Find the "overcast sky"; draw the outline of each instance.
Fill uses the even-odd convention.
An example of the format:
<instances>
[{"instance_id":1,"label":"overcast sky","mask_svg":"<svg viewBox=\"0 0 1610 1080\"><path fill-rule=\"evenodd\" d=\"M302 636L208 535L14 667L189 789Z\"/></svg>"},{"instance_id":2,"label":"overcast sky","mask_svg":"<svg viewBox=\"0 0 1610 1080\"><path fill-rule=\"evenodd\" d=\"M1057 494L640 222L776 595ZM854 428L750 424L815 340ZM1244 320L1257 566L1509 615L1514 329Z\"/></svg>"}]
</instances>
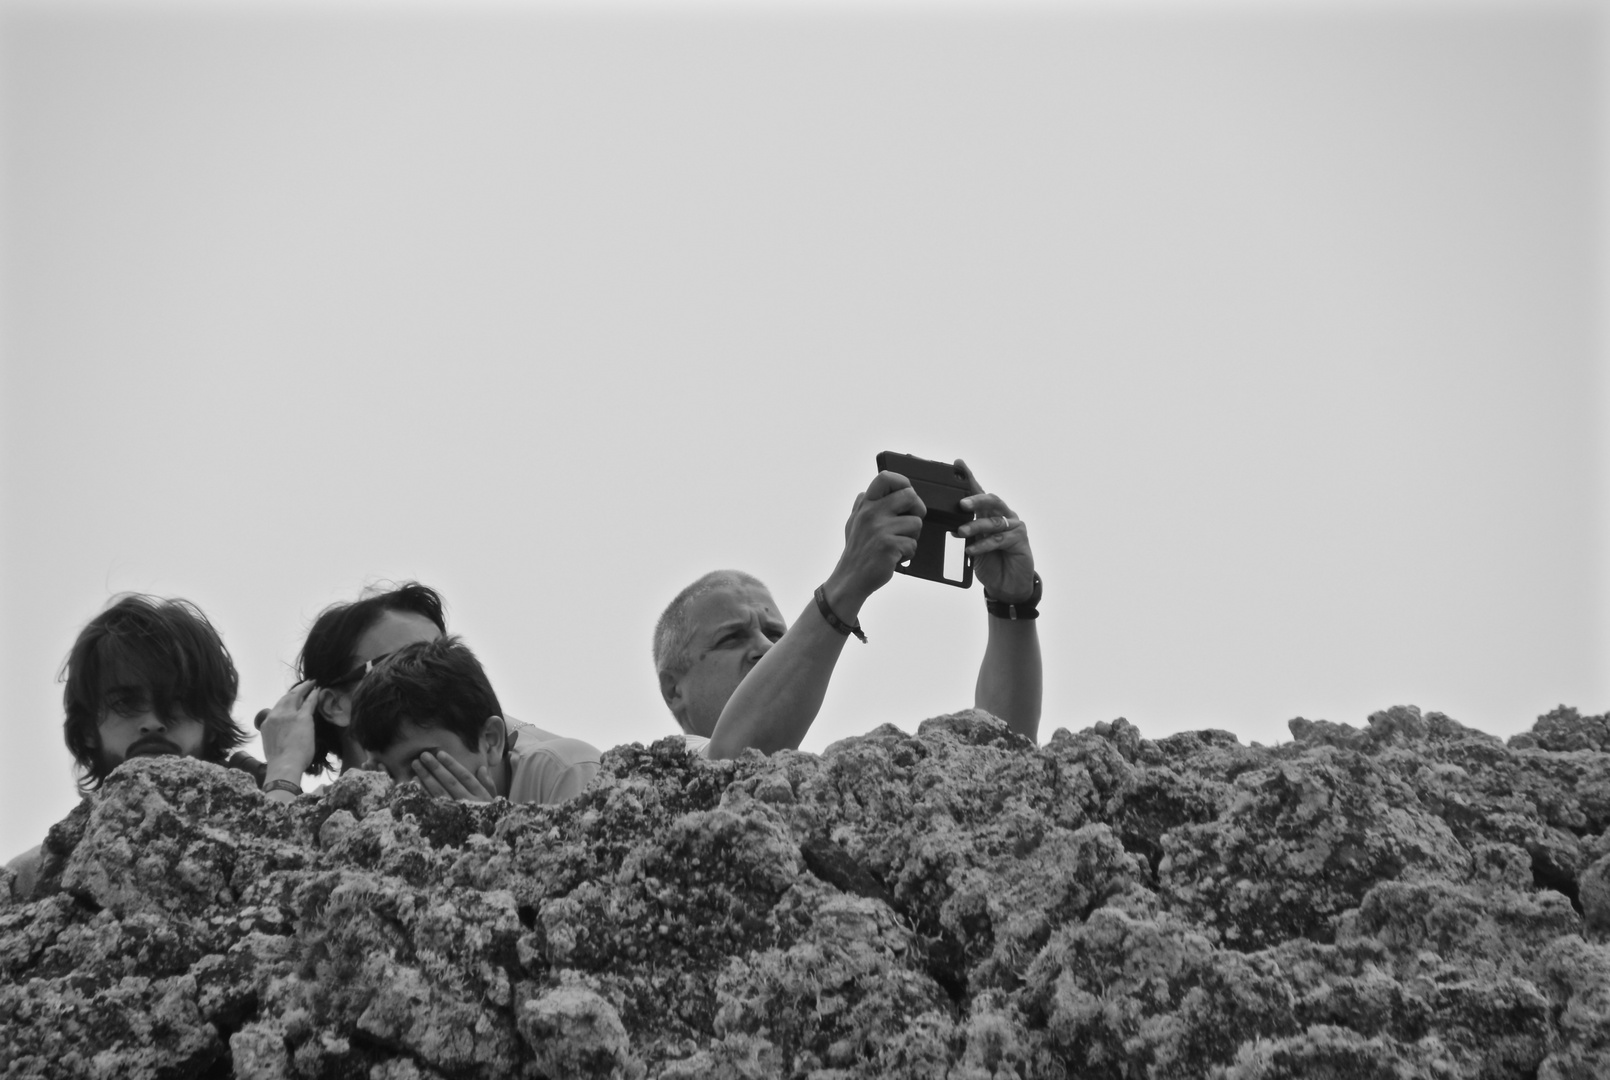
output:
<instances>
[{"instance_id":1,"label":"overcast sky","mask_svg":"<svg viewBox=\"0 0 1610 1080\"><path fill-rule=\"evenodd\" d=\"M1125 715L1149 737L1209 726L1274 743L1295 715L1361 724L1372 710L1407 702L1507 736L1558 703L1606 709L1603 251L1604 21L1595 4L1394 6L1075 5L572 7L315 5L291 10L12 5L3 16L3 421L0 556L0 858L34 844L75 802L56 675L77 630L119 591L187 596L212 616L241 667L240 721L279 697L311 617L376 580L415 578L439 588L511 714L606 747L672 733L649 658L652 621L677 588L712 567L744 567L769 583L791 621L838 558L845 515L882 449L966 460L1026 520L1042 574L1046 694L1041 736ZM986 626L981 595L897 577L861 613L871 643L850 642L807 747L969 706Z\"/></svg>"}]
</instances>

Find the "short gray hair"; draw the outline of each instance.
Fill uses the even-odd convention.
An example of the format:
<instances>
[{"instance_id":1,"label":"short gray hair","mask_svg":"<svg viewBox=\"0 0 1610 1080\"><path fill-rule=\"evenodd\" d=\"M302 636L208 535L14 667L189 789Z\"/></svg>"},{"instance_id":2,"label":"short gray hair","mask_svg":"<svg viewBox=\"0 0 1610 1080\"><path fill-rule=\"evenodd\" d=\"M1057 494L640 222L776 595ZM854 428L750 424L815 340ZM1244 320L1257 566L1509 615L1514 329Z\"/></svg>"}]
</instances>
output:
<instances>
[{"instance_id":1,"label":"short gray hair","mask_svg":"<svg viewBox=\"0 0 1610 1080\"><path fill-rule=\"evenodd\" d=\"M657 620L653 638L653 657L657 675L668 672L675 678L680 678L692 664L687 652L693 629L689 622L688 609L694 600L718 588L739 585L766 587L756 577L742 571L723 569L706 573L680 591Z\"/></svg>"}]
</instances>

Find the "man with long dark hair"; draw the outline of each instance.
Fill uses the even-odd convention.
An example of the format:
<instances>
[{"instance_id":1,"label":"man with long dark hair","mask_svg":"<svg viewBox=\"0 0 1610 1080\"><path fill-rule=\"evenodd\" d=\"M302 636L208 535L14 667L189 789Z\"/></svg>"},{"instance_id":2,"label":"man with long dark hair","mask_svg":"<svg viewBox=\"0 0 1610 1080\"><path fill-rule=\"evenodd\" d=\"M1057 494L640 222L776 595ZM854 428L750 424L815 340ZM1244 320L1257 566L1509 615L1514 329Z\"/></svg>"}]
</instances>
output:
<instances>
[{"instance_id":1,"label":"man with long dark hair","mask_svg":"<svg viewBox=\"0 0 1610 1080\"><path fill-rule=\"evenodd\" d=\"M63 667L65 742L80 772L79 787L86 792L98 790L112 771L131 757L165 755L186 756L246 771L261 785L263 764L236 750L247 738L231 717L239 682L234 662L216 629L193 603L140 594L120 595L81 630ZM42 851L37 847L13 860L8 867L19 874L15 888L22 896L32 893Z\"/></svg>"}]
</instances>

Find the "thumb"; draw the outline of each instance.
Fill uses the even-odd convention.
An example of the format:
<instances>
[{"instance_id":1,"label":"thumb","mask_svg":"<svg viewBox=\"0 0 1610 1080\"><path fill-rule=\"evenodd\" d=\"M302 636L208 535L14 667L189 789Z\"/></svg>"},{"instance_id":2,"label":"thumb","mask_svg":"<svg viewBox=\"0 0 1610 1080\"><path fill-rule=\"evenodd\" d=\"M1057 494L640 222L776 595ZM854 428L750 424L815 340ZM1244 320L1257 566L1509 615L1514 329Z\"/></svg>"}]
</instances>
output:
<instances>
[{"instance_id":1,"label":"thumb","mask_svg":"<svg viewBox=\"0 0 1610 1080\"><path fill-rule=\"evenodd\" d=\"M982 494L985 490L974 475L963 459L959 458L954 461L954 467L963 474L970 488L971 494Z\"/></svg>"}]
</instances>

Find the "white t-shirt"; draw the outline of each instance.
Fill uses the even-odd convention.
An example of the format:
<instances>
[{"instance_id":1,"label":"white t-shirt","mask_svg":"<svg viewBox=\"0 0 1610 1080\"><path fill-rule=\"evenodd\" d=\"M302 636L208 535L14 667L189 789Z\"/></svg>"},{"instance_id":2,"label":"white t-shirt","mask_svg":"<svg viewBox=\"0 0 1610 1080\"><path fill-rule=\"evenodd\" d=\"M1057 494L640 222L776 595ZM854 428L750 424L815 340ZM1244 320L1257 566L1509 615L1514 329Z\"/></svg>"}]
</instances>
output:
<instances>
[{"instance_id":1,"label":"white t-shirt","mask_svg":"<svg viewBox=\"0 0 1610 1080\"><path fill-rule=\"evenodd\" d=\"M601 755L597 748L578 739L559 737L542 738L534 737L549 734L525 725L511 731L509 801L513 803L559 803L577 796L599 772Z\"/></svg>"}]
</instances>

